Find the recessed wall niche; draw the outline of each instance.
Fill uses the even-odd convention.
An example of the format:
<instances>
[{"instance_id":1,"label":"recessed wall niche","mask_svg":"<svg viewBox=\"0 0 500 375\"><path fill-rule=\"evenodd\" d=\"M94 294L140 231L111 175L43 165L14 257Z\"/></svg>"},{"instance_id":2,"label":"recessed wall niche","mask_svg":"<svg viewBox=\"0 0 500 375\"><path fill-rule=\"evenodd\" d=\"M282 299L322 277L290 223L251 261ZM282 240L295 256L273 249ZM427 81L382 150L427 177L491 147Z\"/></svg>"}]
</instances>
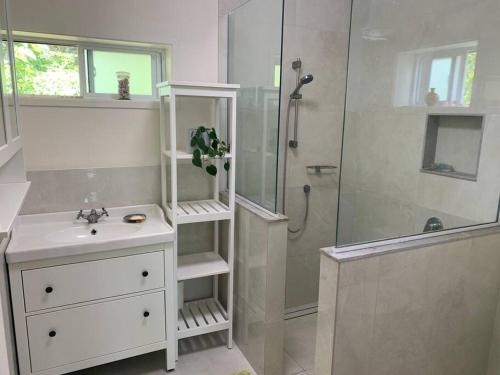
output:
<instances>
[{"instance_id":1,"label":"recessed wall niche","mask_svg":"<svg viewBox=\"0 0 500 375\"><path fill-rule=\"evenodd\" d=\"M422 167L421 172L430 173L449 177L475 181L477 180L478 169L480 157L484 120L484 116L480 115L461 115L439 114L429 114L427 118L427 125L425 139L425 143Z\"/></svg>"}]
</instances>

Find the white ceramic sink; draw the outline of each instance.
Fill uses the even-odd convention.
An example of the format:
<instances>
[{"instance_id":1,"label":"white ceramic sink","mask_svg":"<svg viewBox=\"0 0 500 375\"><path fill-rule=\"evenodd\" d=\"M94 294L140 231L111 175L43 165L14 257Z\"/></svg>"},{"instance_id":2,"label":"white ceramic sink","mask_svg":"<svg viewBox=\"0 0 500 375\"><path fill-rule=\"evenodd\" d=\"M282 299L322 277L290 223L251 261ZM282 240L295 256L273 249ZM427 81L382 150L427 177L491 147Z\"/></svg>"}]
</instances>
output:
<instances>
[{"instance_id":1,"label":"white ceramic sink","mask_svg":"<svg viewBox=\"0 0 500 375\"><path fill-rule=\"evenodd\" d=\"M39 260L58 257L78 255L131 247L144 246L174 241L174 230L166 223L162 210L156 205L143 205L108 209L109 217L102 217L97 224L90 224L83 220L76 220L77 211L32 215L22 215L17 218L6 254L8 263L14 263ZM144 213L147 217L146 222L133 224L123 222L123 216L135 213Z\"/></svg>"},{"instance_id":2,"label":"white ceramic sink","mask_svg":"<svg viewBox=\"0 0 500 375\"><path fill-rule=\"evenodd\" d=\"M119 237L126 236L138 231L142 228L137 225L133 225L125 223L113 223L101 224L97 224L76 226L48 233L46 237L49 241L57 243L70 243L90 241L109 240Z\"/></svg>"}]
</instances>

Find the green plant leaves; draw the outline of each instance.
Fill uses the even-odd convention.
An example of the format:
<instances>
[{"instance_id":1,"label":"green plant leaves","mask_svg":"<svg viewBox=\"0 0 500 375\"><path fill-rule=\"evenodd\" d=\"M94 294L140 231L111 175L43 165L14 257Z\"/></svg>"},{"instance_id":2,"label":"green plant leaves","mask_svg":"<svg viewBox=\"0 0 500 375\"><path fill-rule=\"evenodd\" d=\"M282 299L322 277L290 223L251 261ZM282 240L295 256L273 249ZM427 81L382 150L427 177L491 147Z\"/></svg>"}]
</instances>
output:
<instances>
[{"instance_id":1,"label":"green plant leaves","mask_svg":"<svg viewBox=\"0 0 500 375\"><path fill-rule=\"evenodd\" d=\"M212 140L216 140L217 138L216 130L213 127L209 132L209 138Z\"/></svg>"},{"instance_id":2,"label":"green plant leaves","mask_svg":"<svg viewBox=\"0 0 500 375\"><path fill-rule=\"evenodd\" d=\"M192 164L197 167L202 168L204 160L202 156L206 155L210 158L224 157L228 151L228 147L225 142L220 140L217 135L215 128L207 128L200 126L193 135L190 142L191 147L198 147L193 151ZM217 176L217 167L205 159L205 164L209 163L205 168L206 172L213 176ZM227 160L224 165L224 168L227 172L231 166ZM208 134L209 143L206 140L206 135L204 138L204 134Z\"/></svg>"},{"instance_id":3,"label":"green plant leaves","mask_svg":"<svg viewBox=\"0 0 500 375\"><path fill-rule=\"evenodd\" d=\"M205 141L203 138L204 137L199 137L201 138L198 138L197 143L198 147L204 152L202 153L206 154L208 150L207 144L206 146Z\"/></svg>"},{"instance_id":4,"label":"green plant leaves","mask_svg":"<svg viewBox=\"0 0 500 375\"><path fill-rule=\"evenodd\" d=\"M217 169L215 165L211 164L206 167L207 174L208 173L213 176L216 176L217 174Z\"/></svg>"},{"instance_id":5,"label":"green plant leaves","mask_svg":"<svg viewBox=\"0 0 500 375\"><path fill-rule=\"evenodd\" d=\"M202 168L201 150L197 149L193 152L192 164L196 166L197 167Z\"/></svg>"}]
</instances>

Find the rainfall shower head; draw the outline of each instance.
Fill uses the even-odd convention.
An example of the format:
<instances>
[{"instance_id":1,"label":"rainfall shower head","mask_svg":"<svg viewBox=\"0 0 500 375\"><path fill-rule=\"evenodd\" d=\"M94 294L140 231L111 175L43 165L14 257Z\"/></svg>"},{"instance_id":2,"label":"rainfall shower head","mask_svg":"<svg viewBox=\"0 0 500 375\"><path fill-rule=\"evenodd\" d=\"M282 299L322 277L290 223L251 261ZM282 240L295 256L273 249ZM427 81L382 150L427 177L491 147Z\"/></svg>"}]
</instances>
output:
<instances>
[{"instance_id":1,"label":"rainfall shower head","mask_svg":"<svg viewBox=\"0 0 500 375\"><path fill-rule=\"evenodd\" d=\"M311 74L307 74L301 78L300 79L298 84L295 89L290 96L290 98L295 99L301 99L301 95L299 93L303 85L308 84L313 81L313 75Z\"/></svg>"}]
</instances>

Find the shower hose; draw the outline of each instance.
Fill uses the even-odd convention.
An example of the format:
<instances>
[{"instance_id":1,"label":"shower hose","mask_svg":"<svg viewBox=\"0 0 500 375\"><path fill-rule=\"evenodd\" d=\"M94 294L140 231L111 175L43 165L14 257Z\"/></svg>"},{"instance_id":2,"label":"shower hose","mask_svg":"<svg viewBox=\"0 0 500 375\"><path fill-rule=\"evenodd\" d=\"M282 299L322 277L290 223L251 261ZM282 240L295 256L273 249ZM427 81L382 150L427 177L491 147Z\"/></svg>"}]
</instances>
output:
<instances>
[{"instance_id":1,"label":"shower hose","mask_svg":"<svg viewBox=\"0 0 500 375\"><path fill-rule=\"evenodd\" d=\"M306 198L306 205L302 224L299 228L295 229L288 228L288 232L293 233L291 234L296 234L302 231L305 227L306 226L309 214L309 196L311 189L310 185L305 184L303 188L304 193Z\"/></svg>"}]
</instances>

